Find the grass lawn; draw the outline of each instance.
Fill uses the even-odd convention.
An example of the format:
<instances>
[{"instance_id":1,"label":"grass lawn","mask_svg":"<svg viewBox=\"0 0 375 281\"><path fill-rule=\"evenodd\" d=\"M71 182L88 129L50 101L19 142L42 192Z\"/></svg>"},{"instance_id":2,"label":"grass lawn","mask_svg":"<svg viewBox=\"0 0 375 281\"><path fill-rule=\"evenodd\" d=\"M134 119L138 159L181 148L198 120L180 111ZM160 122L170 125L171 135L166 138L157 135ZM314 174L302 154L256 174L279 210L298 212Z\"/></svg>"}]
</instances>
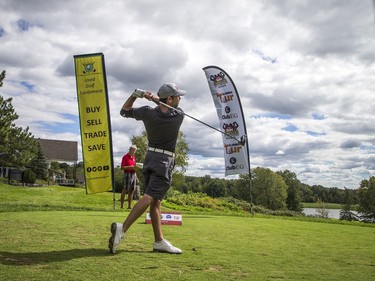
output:
<instances>
[{"instance_id":1,"label":"grass lawn","mask_svg":"<svg viewBox=\"0 0 375 281\"><path fill-rule=\"evenodd\" d=\"M128 213L126 210L113 210L111 193L88 195L81 189L54 187L35 188L13 187L0 184L0 271L2 280L202 280L375 280L375 225L359 223L335 223L331 220L308 220L276 217L215 216L206 214L183 214L183 226L163 226L164 236L183 251L182 255L161 254L152 252L153 235L151 226L144 223L145 217L141 217L132 227L118 247L115 255L110 255L107 248L110 223L114 221L122 222Z\"/></svg>"}]
</instances>

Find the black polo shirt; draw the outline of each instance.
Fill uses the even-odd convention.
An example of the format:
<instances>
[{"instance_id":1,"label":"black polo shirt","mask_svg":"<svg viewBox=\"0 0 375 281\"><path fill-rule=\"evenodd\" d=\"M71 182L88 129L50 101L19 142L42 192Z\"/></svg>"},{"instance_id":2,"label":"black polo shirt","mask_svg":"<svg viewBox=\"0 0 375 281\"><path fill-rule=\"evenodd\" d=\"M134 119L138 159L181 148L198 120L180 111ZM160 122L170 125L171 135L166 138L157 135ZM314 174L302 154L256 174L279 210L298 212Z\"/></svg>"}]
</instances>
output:
<instances>
[{"instance_id":1,"label":"black polo shirt","mask_svg":"<svg viewBox=\"0 0 375 281\"><path fill-rule=\"evenodd\" d=\"M169 108L165 113L161 111L159 106L153 108L149 106L144 106L137 108L133 108L129 111L121 110L120 112L121 116L129 118L134 118L137 120L142 120L145 126L147 134L148 140L148 146L161 149L170 151L174 153L180 127L183 121L184 115L177 112ZM181 108L177 108L178 110L182 112Z\"/></svg>"}]
</instances>

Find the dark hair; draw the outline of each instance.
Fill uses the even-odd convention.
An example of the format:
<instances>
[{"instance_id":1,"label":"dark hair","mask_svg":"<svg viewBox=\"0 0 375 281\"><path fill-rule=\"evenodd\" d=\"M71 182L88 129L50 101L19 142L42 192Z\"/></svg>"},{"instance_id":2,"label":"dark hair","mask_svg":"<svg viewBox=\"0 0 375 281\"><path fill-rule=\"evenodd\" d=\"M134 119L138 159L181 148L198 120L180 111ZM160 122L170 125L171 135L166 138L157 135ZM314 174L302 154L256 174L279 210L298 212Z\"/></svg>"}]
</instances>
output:
<instances>
[{"instance_id":1,"label":"dark hair","mask_svg":"<svg viewBox=\"0 0 375 281\"><path fill-rule=\"evenodd\" d=\"M167 102L167 98L162 98L164 99L159 99L160 102L166 103Z\"/></svg>"}]
</instances>

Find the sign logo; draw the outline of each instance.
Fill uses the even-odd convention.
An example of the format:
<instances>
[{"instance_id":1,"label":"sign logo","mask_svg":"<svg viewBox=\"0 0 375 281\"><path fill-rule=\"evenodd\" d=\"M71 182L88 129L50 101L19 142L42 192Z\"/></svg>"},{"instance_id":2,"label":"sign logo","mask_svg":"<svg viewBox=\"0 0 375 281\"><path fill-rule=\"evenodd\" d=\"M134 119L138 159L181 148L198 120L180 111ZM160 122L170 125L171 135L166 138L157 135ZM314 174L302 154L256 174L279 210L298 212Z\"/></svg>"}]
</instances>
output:
<instances>
[{"instance_id":1,"label":"sign logo","mask_svg":"<svg viewBox=\"0 0 375 281\"><path fill-rule=\"evenodd\" d=\"M236 112L232 113L229 112L231 112L231 108L228 106L227 105L224 109L224 110L226 114L224 114L222 115L222 119L233 119L238 118L238 114Z\"/></svg>"},{"instance_id":2,"label":"sign logo","mask_svg":"<svg viewBox=\"0 0 375 281\"><path fill-rule=\"evenodd\" d=\"M217 93L216 95L221 103L226 103L232 101L233 101L234 97L233 92L231 91L227 91L229 92L221 93Z\"/></svg>"},{"instance_id":3,"label":"sign logo","mask_svg":"<svg viewBox=\"0 0 375 281\"><path fill-rule=\"evenodd\" d=\"M234 165L237 161L235 157L231 157L229 161L230 163L230 164Z\"/></svg>"},{"instance_id":4,"label":"sign logo","mask_svg":"<svg viewBox=\"0 0 375 281\"><path fill-rule=\"evenodd\" d=\"M84 62L82 63L84 67L83 73L85 74L87 73L96 72L96 68L95 70L94 65L95 62L92 61L87 63Z\"/></svg>"},{"instance_id":5,"label":"sign logo","mask_svg":"<svg viewBox=\"0 0 375 281\"><path fill-rule=\"evenodd\" d=\"M241 152L242 146L241 146L237 144L224 144L225 152L226 154L230 154L239 153Z\"/></svg>"},{"instance_id":6,"label":"sign logo","mask_svg":"<svg viewBox=\"0 0 375 281\"><path fill-rule=\"evenodd\" d=\"M224 123L223 124L223 128L225 132L226 133L230 135L239 135L239 132L238 128L239 126L237 122L232 122L234 123L228 123L230 124Z\"/></svg>"},{"instance_id":7,"label":"sign logo","mask_svg":"<svg viewBox=\"0 0 375 281\"><path fill-rule=\"evenodd\" d=\"M216 87L225 86L227 84L227 80L225 78L225 74L222 72L217 73L219 74L212 75L210 76L210 80L212 81L215 86Z\"/></svg>"}]
</instances>

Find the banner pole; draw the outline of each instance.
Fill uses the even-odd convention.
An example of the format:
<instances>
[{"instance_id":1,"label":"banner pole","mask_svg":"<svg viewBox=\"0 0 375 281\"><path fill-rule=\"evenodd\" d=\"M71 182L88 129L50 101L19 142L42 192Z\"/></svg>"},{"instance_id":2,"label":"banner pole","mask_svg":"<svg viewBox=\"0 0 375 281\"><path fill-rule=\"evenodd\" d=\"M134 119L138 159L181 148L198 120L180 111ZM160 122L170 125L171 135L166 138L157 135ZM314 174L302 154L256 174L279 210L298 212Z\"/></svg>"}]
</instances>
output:
<instances>
[{"instance_id":1,"label":"banner pole","mask_svg":"<svg viewBox=\"0 0 375 281\"><path fill-rule=\"evenodd\" d=\"M252 189L252 181L251 166L250 153L248 141L248 137L246 134L246 139L247 153L247 157L249 165L248 166L249 185L250 201L250 212L253 216L253 206Z\"/></svg>"},{"instance_id":2,"label":"banner pole","mask_svg":"<svg viewBox=\"0 0 375 281\"><path fill-rule=\"evenodd\" d=\"M115 187L113 184L113 209L115 212L116 208L116 204L115 191Z\"/></svg>"},{"instance_id":3,"label":"banner pole","mask_svg":"<svg viewBox=\"0 0 375 281\"><path fill-rule=\"evenodd\" d=\"M108 116L107 117L109 121L108 120L109 136L109 140L110 148L109 146L110 154L111 175L112 181L113 201L113 208L114 212L116 210L115 185L114 169L113 158L113 152L112 133L111 122L109 106L108 91L107 85L106 70L104 57L103 53L101 57L102 58L102 62L104 75L104 83L106 90L107 95L106 104L108 110L107 111Z\"/></svg>"}]
</instances>

